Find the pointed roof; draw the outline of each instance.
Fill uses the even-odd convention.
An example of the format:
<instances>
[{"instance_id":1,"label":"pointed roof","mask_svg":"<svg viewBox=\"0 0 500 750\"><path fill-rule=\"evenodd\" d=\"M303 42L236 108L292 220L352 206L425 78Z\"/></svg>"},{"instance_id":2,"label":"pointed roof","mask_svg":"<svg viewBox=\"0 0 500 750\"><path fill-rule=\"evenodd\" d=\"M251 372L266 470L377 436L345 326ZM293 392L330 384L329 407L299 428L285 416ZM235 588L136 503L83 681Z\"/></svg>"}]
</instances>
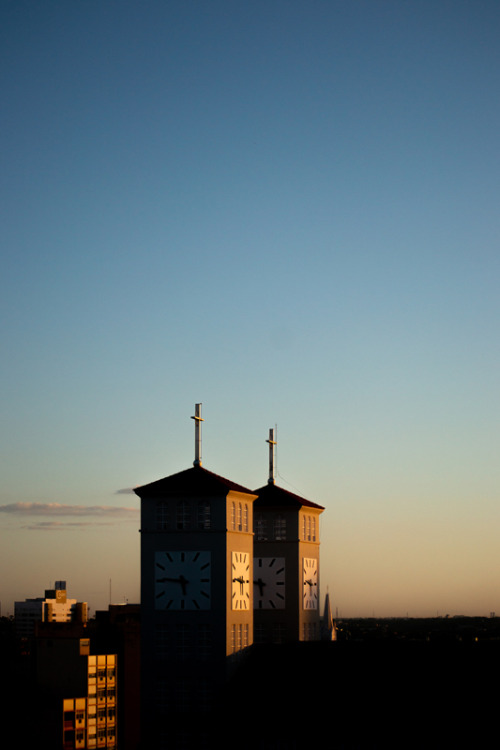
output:
<instances>
[{"instance_id":1,"label":"pointed roof","mask_svg":"<svg viewBox=\"0 0 500 750\"><path fill-rule=\"evenodd\" d=\"M307 507L323 511L324 507L320 505L301 497L282 488L273 483L269 483L253 492L258 495L258 499L254 502L254 507L286 507L290 509L299 509L302 507Z\"/></svg>"},{"instance_id":2,"label":"pointed roof","mask_svg":"<svg viewBox=\"0 0 500 750\"><path fill-rule=\"evenodd\" d=\"M324 627L331 631L334 625L332 613L331 609L329 593L326 593L324 610L323 623Z\"/></svg>"},{"instance_id":3,"label":"pointed roof","mask_svg":"<svg viewBox=\"0 0 500 750\"><path fill-rule=\"evenodd\" d=\"M329 593L327 592L325 599L325 603L323 620L321 624L321 641L333 641L337 640L337 634L336 625L332 615Z\"/></svg>"},{"instance_id":4,"label":"pointed roof","mask_svg":"<svg viewBox=\"0 0 500 750\"><path fill-rule=\"evenodd\" d=\"M210 471L199 465L190 468L145 485L133 489L139 497L156 497L170 495L203 496L226 495L232 491L253 495L257 494L240 485Z\"/></svg>"}]
</instances>

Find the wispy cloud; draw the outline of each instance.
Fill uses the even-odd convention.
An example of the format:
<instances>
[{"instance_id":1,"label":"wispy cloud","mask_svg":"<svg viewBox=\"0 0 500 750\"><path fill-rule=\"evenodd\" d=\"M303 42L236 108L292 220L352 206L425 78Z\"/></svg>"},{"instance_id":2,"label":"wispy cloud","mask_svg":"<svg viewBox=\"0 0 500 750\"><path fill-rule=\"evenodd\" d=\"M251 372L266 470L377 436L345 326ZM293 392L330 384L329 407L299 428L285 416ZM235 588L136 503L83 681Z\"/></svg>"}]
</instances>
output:
<instances>
[{"instance_id":1,"label":"wispy cloud","mask_svg":"<svg viewBox=\"0 0 500 750\"><path fill-rule=\"evenodd\" d=\"M86 522L71 522L49 521L36 521L32 523L23 525L20 528L27 530L56 531L75 529L84 529L88 527L103 526L110 526L114 523L110 521L104 522L96 522L92 521Z\"/></svg>"},{"instance_id":2,"label":"wispy cloud","mask_svg":"<svg viewBox=\"0 0 500 750\"><path fill-rule=\"evenodd\" d=\"M4 505L0 505L0 512L27 515L48 515L71 516L106 516L129 515L138 515L138 508L129 508L122 506L106 506L102 505L94 506L51 503L20 502Z\"/></svg>"},{"instance_id":3,"label":"wispy cloud","mask_svg":"<svg viewBox=\"0 0 500 750\"><path fill-rule=\"evenodd\" d=\"M51 521L37 522L23 526L23 528L34 529L55 530L63 528L101 525L115 523L119 521L138 520L139 509L122 506L98 505L93 506L52 503L22 502L0 505L0 512L15 517L84 517L91 519L106 519L108 520L68 521Z\"/></svg>"}]
</instances>

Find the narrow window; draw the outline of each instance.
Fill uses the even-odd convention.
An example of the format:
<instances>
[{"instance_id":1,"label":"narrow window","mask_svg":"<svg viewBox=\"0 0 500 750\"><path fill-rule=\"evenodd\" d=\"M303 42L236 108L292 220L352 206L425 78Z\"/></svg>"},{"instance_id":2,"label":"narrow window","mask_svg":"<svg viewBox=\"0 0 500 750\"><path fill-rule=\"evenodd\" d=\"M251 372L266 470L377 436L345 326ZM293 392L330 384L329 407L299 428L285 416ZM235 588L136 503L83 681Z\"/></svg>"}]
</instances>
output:
<instances>
[{"instance_id":1,"label":"narrow window","mask_svg":"<svg viewBox=\"0 0 500 750\"><path fill-rule=\"evenodd\" d=\"M255 530L256 536L258 541L267 541L267 524L265 518L259 513L255 518Z\"/></svg>"},{"instance_id":2,"label":"narrow window","mask_svg":"<svg viewBox=\"0 0 500 750\"><path fill-rule=\"evenodd\" d=\"M156 530L168 530L170 524L169 511L169 507L168 503L164 502L158 502L156 506Z\"/></svg>"},{"instance_id":3,"label":"narrow window","mask_svg":"<svg viewBox=\"0 0 500 750\"><path fill-rule=\"evenodd\" d=\"M211 509L209 501L199 501L198 506L198 516L197 521L198 529L205 530L210 529L211 525Z\"/></svg>"},{"instance_id":4,"label":"narrow window","mask_svg":"<svg viewBox=\"0 0 500 750\"><path fill-rule=\"evenodd\" d=\"M286 519L283 515L279 515L274 518L274 540L286 540Z\"/></svg>"},{"instance_id":5,"label":"narrow window","mask_svg":"<svg viewBox=\"0 0 500 750\"><path fill-rule=\"evenodd\" d=\"M191 519L190 506L188 502L182 499L177 505L177 529L181 530L190 528L191 524Z\"/></svg>"}]
</instances>

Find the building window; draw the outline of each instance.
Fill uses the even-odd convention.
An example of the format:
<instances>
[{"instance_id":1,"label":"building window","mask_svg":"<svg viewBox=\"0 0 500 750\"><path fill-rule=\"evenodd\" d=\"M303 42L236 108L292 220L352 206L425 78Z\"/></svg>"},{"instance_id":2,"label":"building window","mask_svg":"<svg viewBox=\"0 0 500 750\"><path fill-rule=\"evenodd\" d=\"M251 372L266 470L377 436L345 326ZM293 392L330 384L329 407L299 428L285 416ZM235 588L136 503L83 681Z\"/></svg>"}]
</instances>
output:
<instances>
[{"instance_id":1,"label":"building window","mask_svg":"<svg viewBox=\"0 0 500 750\"><path fill-rule=\"evenodd\" d=\"M156 634L156 655L159 657L164 657L168 654L171 641L170 636L170 628L168 624L161 623L156 625L155 636Z\"/></svg>"},{"instance_id":2,"label":"building window","mask_svg":"<svg viewBox=\"0 0 500 750\"><path fill-rule=\"evenodd\" d=\"M232 502L231 509L231 528L232 530L236 530L236 511L235 502Z\"/></svg>"},{"instance_id":3,"label":"building window","mask_svg":"<svg viewBox=\"0 0 500 750\"><path fill-rule=\"evenodd\" d=\"M205 530L209 530L211 526L211 507L209 501L199 501L198 506L198 517L197 521L198 529Z\"/></svg>"},{"instance_id":4,"label":"building window","mask_svg":"<svg viewBox=\"0 0 500 750\"><path fill-rule=\"evenodd\" d=\"M312 520L312 541L316 542L316 519L313 515Z\"/></svg>"},{"instance_id":5,"label":"building window","mask_svg":"<svg viewBox=\"0 0 500 750\"><path fill-rule=\"evenodd\" d=\"M172 686L168 679L158 678L156 685L155 700L156 706L161 714L168 709L171 703L172 698L171 691Z\"/></svg>"},{"instance_id":6,"label":"building window","mask_svg":"<svg viewBox=\"0 0 500 750\"><path fill-rule=\"evenodd\" d=\"M183 500L177 504L177 529L182 530L189 529L191 525L191 510L190 505L187 501Z\"/></svg>"},{"instance_id":7,"label":"building window","mask_svg":"<svg viewBox=\"0 0 500 750\"><path fill-rule=\"evenodd\" d=\"M191 650L191 635L190 626L187 624L179 624L176 629L176 654L180 660L184 660L189 657Z\"/></svg>"},{"instance_id":8,"label":"building window","mask_svg":"<svg viewBox=\"0 0 500 750\"><path fill-rule=\"evenodd\" d=\"M279 515L274 518L273 528L274 536L274 540L282 540L280 541L286 540L286 519L283 515Z\"/></svg>"},{"instance_id":9,"label":"building window","mask_svg":"<svg viewBox=\"0 0 500 750\"><path fill-rule=\"evenodd\" d=\"M236 653L236 625L232 623L231 632L231 649L232 653Z\"/></svg>"},{"instance_id":10,"label":"building window","mask_svg":"<svg viewBox=\"0 0 500 750\"><path fill-rule=\"evenodd\" d=\"M249 504L245 503L243 513L244 511L243 523L244 531L248 533L249 527L249 514L248 505Z\"/></svg>"},{"instance_id":11,"label":"building window","mask_svg":"<svg viewBox=\"0 0 500 750\"><path fill-rule=\"evenodd\" d=\"M302 641L316 641L317 637L316 623L303 623L303 636Z\"/></svg>"},{"instance_id":12,"label":"building window","mask_svg":"<svg viewBox=\"0 0 500 750\"><path fill-rule=\"evenodd\" d=\"M272 634L272 639L274 643L282 643L285 641L286 631L286 627L284 623L277 623L273 625Z\"/></svg>"},{"instance_id":13,"label":"building window","mask_svg":"<svg viewBox=\"0 0 500 750\"><path fill-rule=\"evenodd\" d=\"M305 515L303 515L302 522L303 520L303 524L302 537L304 541L307 539L307 520Z\"/></svg>"},{"instance_id":14,"label":"building window","mask_svg":"<svg viewBox=\"0 0 500 750\"><path fill-rule=\"evenodd\" d=\"M254 639L255 643L263 643L266 641L267 629L265 625L261 624L254 624Z\"/></svg>"},{"instance_id":15,"label":"building window","mask_svg":"<svg viewBox=\"0 0 500 750\"><path fill-rule=\"evenodd\" d=\"M178 711L183 712L187 711L190 707L190 683L186 680L180 679L175 686L174 699L175 703L175 707Z\"/></svg>"},{"instance_id":16,"label":"building window","mask_svg":"<svg viewBox=\"0 0 500 750\"><path fill-rule=\"evenodd\" d=\"M197 704L201 713L205 714L209 713L212 707L212 689L208 681L204 679L197 681Z\"/></svg>"},{"instance_id":17,"label":"building window","mask_svg":"<svg viewBox=\"0 0 500 750\"><path fill-rule=\"evenodd\" d=\"M237 529L238 531L242 531L242 507L241 503L238 503L238 512L237 525Z\"/></svg>"},{"instance_id":18,"label":"building window","mask_svg":"<svg viewBox=\"0 0 500 750\"><path fill-rule=\"evenodd\" d=\"M211 658L212 652L212 629L210 625L204 624L199 625L198 638L199 655L201 660L205 661Z\"/></svg>"},{"instance_id":19,"label":"building window","mask_svg":"<svg viewBox=\"0 0 500 750\"><path fill-rule=\"evenodd\" d=\"M267 541L267 522L265 518L260 514L255 517L255 530L256 536L258 541Z\"/></svg>"},{"instance_id":20,"label":"building window","mask_svg":"<svg viewBox=\"0 0 500 750\"><path fill-rule=\"evenodd\" d=\"M170 526L170 521L169 504L165 502L158 502L156 506L156 530L168 530Z\"/></svg>"}]
</instances>

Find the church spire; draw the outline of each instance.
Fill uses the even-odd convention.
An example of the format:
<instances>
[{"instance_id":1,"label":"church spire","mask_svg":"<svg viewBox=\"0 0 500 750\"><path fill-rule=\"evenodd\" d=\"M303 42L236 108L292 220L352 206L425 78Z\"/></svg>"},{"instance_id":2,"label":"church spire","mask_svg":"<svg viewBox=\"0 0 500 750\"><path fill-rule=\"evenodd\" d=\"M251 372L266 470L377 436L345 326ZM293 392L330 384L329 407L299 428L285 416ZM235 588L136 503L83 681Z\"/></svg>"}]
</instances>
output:
<instances>
[{"instance_id":1,"label":"church spire","mask_svg":"<svg viewBox=\"0 0 500 750\"><path fill-rule=\"evenodd\" d=\"M195 404L195 415L190 417L195 420L195 459L193 463L194 466L202 466L201 455L201 422L204 421L201 416L201 409L202 403L197 403L199 404Z\"/></svg>"},{"instance_id":2,"label":"church spire","mask_svg":"<svg viewBox=\"0 0 500 750\"><path fill-rule=\"evenodd\" d=\"M325 599L324 614L321 629L321 640L332 641L337 640L336 626L332 614L329 594L327 590Z\"/></svg>"},{"instance_id":3,"label":"church spire","mask_svg":"<svg viewBox=\"0 0 500 750\"><path fill-rule=\"evenodd\" d=\"M268 484L275 484L275 448L276 442L274 439L274 429L269 429L269 439L266 441L269 445L269 473Z\"/></svg>"}]
</instances>

